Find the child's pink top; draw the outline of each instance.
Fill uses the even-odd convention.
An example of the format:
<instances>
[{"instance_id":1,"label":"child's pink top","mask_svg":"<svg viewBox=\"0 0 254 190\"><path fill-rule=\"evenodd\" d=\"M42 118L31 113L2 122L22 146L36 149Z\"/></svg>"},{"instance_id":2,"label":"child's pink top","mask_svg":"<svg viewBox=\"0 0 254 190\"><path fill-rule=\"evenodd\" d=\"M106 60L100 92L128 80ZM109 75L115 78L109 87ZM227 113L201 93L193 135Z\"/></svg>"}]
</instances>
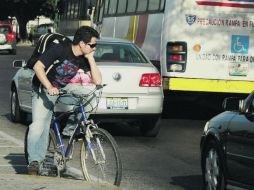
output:
<instances>
[{"instance_id":1,"label":"child's pink top","mask_svg":"<svg viewBox=\"0 0 254 190\"><path fill-rule=\"evenodd\" d=\"M88 74L84 73L85 72L81 69L79 69L77 73L70 81L70 83L75 83L83 85L92 85L93 83L92 79L91 78Z\"/></svg>"}]
</instances>

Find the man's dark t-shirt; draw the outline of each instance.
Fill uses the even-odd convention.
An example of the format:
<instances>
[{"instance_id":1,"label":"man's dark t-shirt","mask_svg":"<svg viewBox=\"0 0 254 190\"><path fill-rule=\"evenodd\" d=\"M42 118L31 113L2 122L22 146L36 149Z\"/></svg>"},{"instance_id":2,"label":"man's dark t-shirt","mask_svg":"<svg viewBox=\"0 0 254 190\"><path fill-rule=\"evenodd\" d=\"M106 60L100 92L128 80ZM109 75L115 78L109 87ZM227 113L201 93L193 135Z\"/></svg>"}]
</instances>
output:
<instances>
[{"instance_id":1,"label":"man's dark t-shirt","mask_svg":"<svg viewBox=\"0 0 254 190\"><path fill-rule=\"evenodd\" d=\"M90 71L90 66L87 59L82 55L77 57L74 55L71 46L71 44L66 45L60 44L56 44L49 48L39 59L45 66L45 71L49 70L47 74L47 76L49 80L54 87L61 88L67 85L70 81L76 74L78 70L79 69L83 69L85 73L86 72ZM35 86L39 86L40 83L37 77L35 76L33 83ZM60 61L59 63L53 64L56 60Z\"/></svg>"}]
</instances>

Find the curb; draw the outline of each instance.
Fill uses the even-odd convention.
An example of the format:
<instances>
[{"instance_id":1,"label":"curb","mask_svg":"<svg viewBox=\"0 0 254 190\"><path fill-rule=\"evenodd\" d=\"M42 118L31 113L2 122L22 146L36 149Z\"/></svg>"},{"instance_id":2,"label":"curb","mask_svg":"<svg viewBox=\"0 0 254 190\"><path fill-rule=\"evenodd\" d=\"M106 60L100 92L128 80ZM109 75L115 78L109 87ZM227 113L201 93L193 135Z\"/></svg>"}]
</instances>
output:
<instances>
[{"instance_id":1,"label":"curb","mask_svg":"<svg viewBox=\"0 0 254 190\"><path fill-rule=\"evenodd\" d=\"M29 41L22 41L24 42L19 42L15 45L18 47L23 47L26 46L24 47L31 46L32 46L32 43Z\"/></svg>"},{"instance_id":2,"label":"curb","mask_svg":"<svg viewBox=\"0 0 254 190\"><path fill-rule=\"evenodd\" d=\"M93 183L95 182L89 182L82 180L75 180L66 178L54 177L38 176L34 176L22 174L0 174L0 179L1 189L15 190L19 189L20 190L42 190L55 190L59 189L78 190L120 190L120 188L112 185Z\"/></svg>"}]
</instances>

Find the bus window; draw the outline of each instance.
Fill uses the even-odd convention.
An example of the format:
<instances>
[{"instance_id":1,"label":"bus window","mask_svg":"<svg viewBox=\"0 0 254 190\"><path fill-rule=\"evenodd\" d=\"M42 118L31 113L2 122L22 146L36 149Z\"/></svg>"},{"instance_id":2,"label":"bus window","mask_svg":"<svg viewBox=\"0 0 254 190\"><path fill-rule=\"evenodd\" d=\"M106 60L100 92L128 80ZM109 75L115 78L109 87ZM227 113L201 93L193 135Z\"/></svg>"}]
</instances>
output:
<instances>
[{"instance_id":1,"label":"bus window","mask_svg":"<svg viewBox=\"0 0 254 190\"><path fill-rule=\"evenodd\" d=\"M165 0L161 0L160 3L161 1L160 7L160 11L163 11L165 6ZM156 1L157 0L155 0L155 1Z\"/></svg>"},{"instance_id":2,"label":"bus window","mask_svg":"<svg viewBox=\"0 0 254 190\"><path fill-rule=\"evenodd\" d=\"M117 13L120 14L124 14L126 12L127 0L122 0L118 2L118 6Z\"/></svg>"},{"instance_id":3,"label":"bus window","mask_svg":"<svg viewBox=\"0 0 254 190\"><path fill-rule=\"evenodd\" d=\"M110 8L108 10L108 14L110 15L114 15L116 13L117 1L118 0L110 0L109 2L109 6Z\"/></svg>"},{"instance_id":4,"label":"bus window","mask_svg":"<svg viewBox=\"0 0 254 190\"><path fill-rule=\"evenodd\" d=\"M105 0L104 10L104 14L107 15L108 14L109 4L109 0Z\"/></svg>"},{"instance_id":5,"label":"bus window","mask_svg":"<svg viewBox=\"0 0 254 190\"><path fill-rule=\"evenodd\" d=\"M79 14L79 8L78 10L79 5L79 1L75 0L73 6L73 18L78 18Z\"/></svg>"},{"instance_id":6,"label":"bus window","mask_svg":"<svg viewBox=\"0 0 254 190\"><path fill-rule=\"evenodd\" d=\"M104 0L98 0L96 6L94 16L94 22L97 23L101 23L103 18L104 4Z\"/></svg>"},{"instance_id":7,"label":"bus window","mask_svg":"<svg viewBox=\"0 0 254 190\"><path fill-rule=\"evenodd\" d=\"M148 9L150 11L154 11L159 10L160 6L160 1L156 0L149 0L149 4Z\"/></svg>"},{"instance_id":8,"label":"bus window","mask_svg":"<svg viewBox=\"0 0 254 190\"><path fill-rule=\"evenodd\" d=\"M148 4L147 0L139 0L138 3L137 12L146 12L147 8L147 4Z\"/></svg>"},{"instance_id":9,"label":"bus window","mask_svg":"<svg viewBox=\"0 0 254 190\"><path fill-rule=\"evenodd\" d=\"M99 12L99 16L97 20L97 22L102 22L103 14L103 7L104 3L103 5L103 0L100 0L100 2L99 6L100 6L98 10Z\"/></svg>"},{"instance_id":10,"label":"bus window","mask_svg":"<svg viewBox=\"0 0 254 190\"><path fill-rule=\"evenodd\" d=\"M137 4L137 0L133 0L131 1L129 0L128 2L127 13L134 13L136 10Z\"/></svg>"},{"instance_id":11,"label":"bus window","mask_svg":"<svg viewBox=\"0 0 254 190\"><path fill-rule=\"evenodd\" d=\"M72 1L69 3L68 3L67 7L68 5L67 9L67 13L66 17L69 18L71 18L71 13L72 5Z\"/></svg>"}]
</instances>

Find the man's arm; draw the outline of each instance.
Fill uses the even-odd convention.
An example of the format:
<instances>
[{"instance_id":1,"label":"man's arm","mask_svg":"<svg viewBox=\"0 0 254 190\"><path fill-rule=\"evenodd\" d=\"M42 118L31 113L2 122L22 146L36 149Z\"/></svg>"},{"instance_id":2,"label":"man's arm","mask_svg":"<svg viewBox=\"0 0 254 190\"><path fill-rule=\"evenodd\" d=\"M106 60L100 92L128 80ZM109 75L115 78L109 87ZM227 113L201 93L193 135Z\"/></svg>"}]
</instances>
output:
<instances>
[{"instance_id":1,"label":"man's arm","mask_svg":"<svg viewBox=\"0 0 254 190\"><path fill-rule=\"evenodd\" d=\"M91 77L95 85L100 85L102 82L102 76L100 71L96 64L95 60L93 56L94 52L90 52L92 53L86 55L86 57L88 60L90 66L91 72L90 70Z\"/></svg>"},{"instance_id":2,"label":"man's arm","mask_svg":"<svg viewBox=\"0 0 254 190\"><path fill-rule=\"evenodd\" d=\"M50 96L51 95L57 95L59 94L59 90L51 84L46 75L45 68L45 66L39 59L35 64L33 68L33 70L34 70L37 77L42 84L46 89Z\"/></svg>"}]
</instances>

